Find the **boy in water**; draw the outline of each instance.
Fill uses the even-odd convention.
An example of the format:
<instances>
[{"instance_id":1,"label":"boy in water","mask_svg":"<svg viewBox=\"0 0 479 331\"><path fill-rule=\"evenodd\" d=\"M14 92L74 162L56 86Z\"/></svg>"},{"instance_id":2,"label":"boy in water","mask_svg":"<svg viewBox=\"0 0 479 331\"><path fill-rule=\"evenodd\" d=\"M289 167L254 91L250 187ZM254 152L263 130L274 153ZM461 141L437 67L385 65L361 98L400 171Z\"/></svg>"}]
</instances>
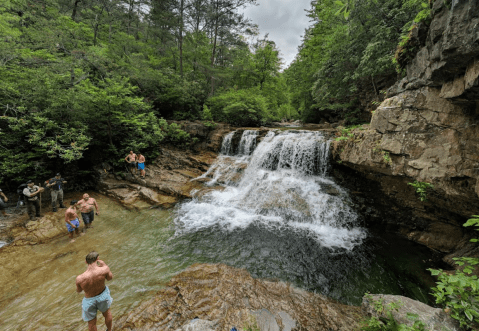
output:
<instances>
[{"instance_id":1,"label":"boy in water","mask_svg":"<svg viewBox=\"0 0 479 331\"><path fill-rule=\"evenodd\" d=\"M65 215L65 219L66 225L68 232L68 234L71 240L70 242L72 243L76 240L73 239L73 232L74 232L78 235L84 235L84 233L80 233L79 231L79 227L80 225L75 204L77 203L77 200L72 200L70 203L70 207L66 210Z\"/></svg>"},{"instance_id":2,"label":"boy in water","mask_svg":"<svg viewBox=\"0 0 479 331\"><path fill-rule=\"evenodd\" d=\"M98 309L102 313L105 319L105 323L108 331L112 331L112 316L110 308L113 300L110 295L109 289L105 284L105 280L113 280L113 275L109 267L103 261L98 259L99 254L94 251L86 255L87 270L76 278L76 290L78 293L85 292L85 296L82 301L82 316L83 320L88 322L89 331L96 331L97 329L96 324L97 320L96 318Z\"/></svg>"}]
</instances>

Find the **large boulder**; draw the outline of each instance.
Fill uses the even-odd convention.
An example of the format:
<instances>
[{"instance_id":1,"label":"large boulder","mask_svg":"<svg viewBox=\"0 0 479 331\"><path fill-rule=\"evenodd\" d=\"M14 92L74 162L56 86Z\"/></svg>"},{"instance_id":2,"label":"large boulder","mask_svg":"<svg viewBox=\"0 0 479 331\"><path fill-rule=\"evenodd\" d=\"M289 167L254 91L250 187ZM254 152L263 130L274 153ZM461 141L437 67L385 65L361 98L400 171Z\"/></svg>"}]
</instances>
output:
<instances>
[{"instance_id":1,"label":"large boulder","mask_svg":"<svg viewBox=\"0 0 479 331\"><path fill-rule=\"evenodd\" d=\"M262 331L321 330L356 330L358 326L357 322L361 317L360 307L342 305L317 294L298 289L287 283L254 279L246 270L238 269L221 264L195 264L176 276L168 283L166 288L158 292L155 297L142 303L130 312L116 319L114 329L131 331L148 330L200 330L194 327L199 323L204 324L204 330L229 330L234 326L238 331L249 326L256 326Z\"/></svg>"}]
</instances>

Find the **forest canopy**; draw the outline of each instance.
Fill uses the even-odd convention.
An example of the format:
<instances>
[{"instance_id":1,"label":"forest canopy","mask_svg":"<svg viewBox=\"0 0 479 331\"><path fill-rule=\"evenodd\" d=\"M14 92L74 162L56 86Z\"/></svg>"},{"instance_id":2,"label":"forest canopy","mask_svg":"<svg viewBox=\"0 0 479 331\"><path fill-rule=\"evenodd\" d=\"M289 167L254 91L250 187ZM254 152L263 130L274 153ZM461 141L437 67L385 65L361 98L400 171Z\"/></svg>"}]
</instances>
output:
<instances>
[{"instance_id":1,"label":"forest canopy","mask_svg":"<svg viewBox=\"0 0 479 331\"><path fill-rule=\"evenodd\" d=\"M140 150L152 157L158 156L158 145L163 142L187 143L190 137L175 124L168 124L167 120L208 120L228 122L235 125L257 126L285 119L301 119L305 121L317 121L323 109L338 109L346 114L354 105L357 91L363 81L373 82L382 76L394 73L392 58L400 37L422 7L420 0L313 0L309 14L313 24L306 32L295 61L283 72L280 51L268 36L260 36L257 27L240 13L243 7L255 4L255 0L3 0L0 5L0 158L0 181L20 182L26 174L44 175L60 165L87 159L90 164L106 160L117 165L130 149Z\"/></svg>"}]
</instances>

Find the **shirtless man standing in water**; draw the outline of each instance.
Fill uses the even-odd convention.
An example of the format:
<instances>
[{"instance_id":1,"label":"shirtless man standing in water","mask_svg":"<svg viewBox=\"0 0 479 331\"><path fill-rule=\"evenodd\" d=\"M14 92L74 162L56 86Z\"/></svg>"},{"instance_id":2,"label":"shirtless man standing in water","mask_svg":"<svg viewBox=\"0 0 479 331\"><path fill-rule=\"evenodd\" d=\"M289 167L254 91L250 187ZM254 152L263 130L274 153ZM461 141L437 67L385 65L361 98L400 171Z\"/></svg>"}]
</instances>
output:
<instances>
[{"instance_id":1,"label":"shirtless man standing in water","mask_svg":"<svg viewBox=\"0 0 479 331\"><path fill-rule=\"evenodd\" d=\"M82 316L83 320L88 322L89 331L97 331L96 322L97 310L101 311L105 319L105 323L108 331L112 331L112 315L110 309L111 304L113 300L110 295L109 289L105 284L105 280L113 280L113 275L108 266L103 261L98 259L99 254L93 251L86 256L87 270L76 278L76 291L79 292L85 291L85 296L82 302Z\"/></svg>"}]
</instances>

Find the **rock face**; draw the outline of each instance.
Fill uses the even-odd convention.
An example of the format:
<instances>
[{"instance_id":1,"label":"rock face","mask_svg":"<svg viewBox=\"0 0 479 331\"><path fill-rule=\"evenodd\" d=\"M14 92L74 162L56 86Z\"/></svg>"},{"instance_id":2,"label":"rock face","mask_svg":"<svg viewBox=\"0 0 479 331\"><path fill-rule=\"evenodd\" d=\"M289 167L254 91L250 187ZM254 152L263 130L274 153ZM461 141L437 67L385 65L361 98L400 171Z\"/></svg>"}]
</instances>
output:
<instances>
[{"instance_id":1,"label":"rock face","mask_svg":"<svg viewBox=\"0 0 479 331\"><path fill-rule=\"evenodd\" d=\"M445 253L453 254L445 259L450 262L455 253L478 255L468 241L473 233L463 228L462 224L479 210L479 77L479 2L472 0L453 1L450 8L441 1L435 1L433 5L434 18L427 33L425 45L407 67L407 76L388 91L388 97L374 113L370 125L354 131L353 137L333 143L333 158L340 163L337 168L354 176L358 175L368 180L367 185L378 189L377 200L382 202L384 208L389 208L390 217L381 221L396 224L399 231L413 240ZM427 202L420 201L414 189L409 183L416 181L434 184L433 189L428 189ZM358 185L348 184L353 190L365 193L365 181Z\"/></svg>"},{"instance_id":2,"label":"rock face","mask_svg":"<svg viewBox=\"0 0 479 331\"><path fill-rule=\"evenodd\" d=\"M459 331L460 329L458 321L453 319L440 308L434 308L415 300L403 296L378 294L363 297L362 308L363 312L368 315L386 319L388 318L385 311L379 313L375 310L374 305L376 303L380 303L382 307L391 312L397 322L411 326L415 322L407 318L408 313L417 315L417 320L423 322L425 325L426 330L435 331ZM398 308L394 309L390 308L391 303Z\"/></svg>"},{"instance_id":3,"label":"rock face","mask_svg":"<svg viewBox=\"0 0 479 331\"><path fill-rule=\"evenodd\" d=\"M357 322L361 317L360 307L347 306L333 302L319 295L295 288L286 283L254 279L247 271L226 266L222 264L195 264L173 278L164 290L159 291L154 298L143 303L129 313L119 318L114 324L115 330L204 330L229 331L233 326L240 330L246 327L257 326L261 331L324 330L357 330ZM204 328L195 328L195 324L204 326Z\"/></svg>"},{"instance_id":4,"label":"rock face","mask_svg":"<svg viewBox=\"0 0 479 331\"><path fill-rule=\"evenodd\" d=\"M178 123L182 129L189 133L193 137L200 141L189 149L169 145L161 147L159 156L154 160L146 160L146 179L141 179L137 170L133 176L128 172L122 177L115 175L112 168L106 163L95 168L100 179L96 188L99 192L117 199L126 207L139 209L153 206L167 208L174 206L179 200L192 197L191 192L195 189L203 187L202 181L191 181L206 172L215 159L220 148L223 138L231 129L228 125L218 124L215 129L208 128L203 123L183 121Z\"/></svg>"}]
</instances>

